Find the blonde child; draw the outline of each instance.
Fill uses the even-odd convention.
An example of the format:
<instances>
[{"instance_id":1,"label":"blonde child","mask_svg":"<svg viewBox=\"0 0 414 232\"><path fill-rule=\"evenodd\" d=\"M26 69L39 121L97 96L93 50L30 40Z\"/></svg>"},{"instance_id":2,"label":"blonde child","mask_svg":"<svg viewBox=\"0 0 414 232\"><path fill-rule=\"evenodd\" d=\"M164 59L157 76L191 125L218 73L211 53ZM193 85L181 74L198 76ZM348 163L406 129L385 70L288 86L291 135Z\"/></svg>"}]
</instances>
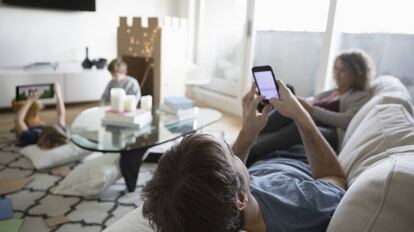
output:
<instances>
[{"instance_id":1,"label":"blonde child","mask_svg":"<svg viewBox=\"0 0 414 232\"><path fill-rule=\"evenodd\" d=\"M16 136L18 140L17 146L25 146L33 144L37 144L40 148L45 150L54 148L68 143L69 139L67 132L65 120L65 109L62 92L59 84L56 82L54 85L54 90L56 97L57 124L52 126L46 126L42 123L34 124L26 120L32 111L29 109L35 108L37 109L36 114L41 107L41 103L38 99L41 93L36 93L28 98L17 111L15 119L16 128Z\"/></svg>"}]
</instances>

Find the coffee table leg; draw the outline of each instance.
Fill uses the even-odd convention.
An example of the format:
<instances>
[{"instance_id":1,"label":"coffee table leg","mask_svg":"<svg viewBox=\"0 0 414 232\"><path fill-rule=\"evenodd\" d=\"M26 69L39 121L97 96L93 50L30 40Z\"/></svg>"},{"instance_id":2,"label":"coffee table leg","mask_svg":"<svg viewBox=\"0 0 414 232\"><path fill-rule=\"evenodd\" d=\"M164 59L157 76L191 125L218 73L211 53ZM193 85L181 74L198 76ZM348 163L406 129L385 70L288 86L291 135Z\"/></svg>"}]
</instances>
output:
<instances>
[{"instance_id":1,"label":"coffee table leg","mask_svg":"<svg viewBox=\"0 0 414 232\"><path fill-rule=\"evenodd\" d=\"M129 192L134 192L136 187L136 185L138 178L138 174L141 166L142 160L142 158L146 151L146 149L140 149L136 150L124 151L121 152L120 163L120 167L122 175L123 176Z\"/></svg>"}]
</instances>

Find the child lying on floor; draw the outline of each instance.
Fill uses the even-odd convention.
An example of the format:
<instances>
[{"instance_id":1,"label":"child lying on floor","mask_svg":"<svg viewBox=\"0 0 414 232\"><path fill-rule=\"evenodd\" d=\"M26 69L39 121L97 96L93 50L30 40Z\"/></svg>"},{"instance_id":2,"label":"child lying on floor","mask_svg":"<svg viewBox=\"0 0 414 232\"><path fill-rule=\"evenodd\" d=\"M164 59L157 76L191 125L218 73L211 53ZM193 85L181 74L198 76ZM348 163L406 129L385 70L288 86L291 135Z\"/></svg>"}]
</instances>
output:
<instances>
[{"instance_id":1,"label":"child lying on floor","mask_svg":"<svg viewBox=\"0 0 414 232\"><path fill-rule=\"evenodd\" d=\"M16 138L18 139L17 146L25 146L33 144L37 144L42 149L51 149L68 143L69 139L67 133L65 118L65 108L63 100L61 88L58 82L54 82L54 90L56 98L57 125L50 126L46 126L42 123L33 123L31 120L27 120L30 109L36 108L38 112L41 108L41 104L38 99L42 93L37 92L28 98L18 110L16 114L15 121ZM20 102L15 104L21 104Z\"/></svg>"}]
</instances>

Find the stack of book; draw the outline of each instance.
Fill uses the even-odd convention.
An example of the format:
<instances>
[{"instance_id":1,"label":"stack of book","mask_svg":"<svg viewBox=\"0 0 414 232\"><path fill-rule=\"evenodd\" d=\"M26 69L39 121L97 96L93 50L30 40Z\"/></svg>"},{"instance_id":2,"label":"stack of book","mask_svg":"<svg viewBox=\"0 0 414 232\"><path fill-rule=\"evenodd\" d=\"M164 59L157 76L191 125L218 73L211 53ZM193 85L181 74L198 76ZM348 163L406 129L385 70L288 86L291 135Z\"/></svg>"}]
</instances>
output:
<instances>
[{"instance_id":1,"label":"stack of book","mask_svg":"<svg viewBox=\"0 0 414 232\"><path fill-rule=\"evenodd\" d=\"M161 108L164 112L168 113L170 117L174 118L176 120L181 121L194 118L198 112L198 108L194 106L194 101L192 101L192 100L182 96L183 97L167 97L165 98L163 106Z\"/></svg>"},{"instance_id":2,"label":"stack of book","mask_svg":"<svg viewBox=\"0 0 414 232\"><path fill-rule=\"evenodd\" d=\"M152 116L151 111L141 110L143 109L137 109L135 112L131 112L121 113L110 111L106 111L105 114L104 118L102 120L102 125L109 125L123 127L128 127L136 129L139 129L144 127L152 122Z\"/></svg>"}]
</instances>

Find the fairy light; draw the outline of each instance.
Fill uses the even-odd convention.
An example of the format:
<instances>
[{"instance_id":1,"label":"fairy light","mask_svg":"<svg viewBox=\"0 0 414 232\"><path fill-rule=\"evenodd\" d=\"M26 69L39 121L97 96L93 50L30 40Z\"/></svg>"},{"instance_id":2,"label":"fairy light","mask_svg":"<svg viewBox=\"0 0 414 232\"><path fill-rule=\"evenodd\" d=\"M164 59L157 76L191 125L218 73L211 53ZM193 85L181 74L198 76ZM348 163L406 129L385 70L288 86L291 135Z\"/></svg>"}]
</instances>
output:
<instances>
[{"instance_id":1,"label":"fairy light","mask_svg":"<svg viewBox=\"0 0 414 232\"><path fill-rule=\"evenodd\" d=\"M132 36L129 37L129 42L130 46L128 48L128 52L133 52L134 50L133 46L136 47L135 51L139 50L141 55L147 57L152 57L152 54L154 50L154 41L155 43L157 37L160 30L160 28L158 27L151 30L148 30L152 33L144 32L143 31L142 35L146 40L142 41ZM135 52L132 55L135 57L139 56L137 55L139 54ZM129 29L126 30L129 35L132 31Z\"/></svg>"}]
</instances>

